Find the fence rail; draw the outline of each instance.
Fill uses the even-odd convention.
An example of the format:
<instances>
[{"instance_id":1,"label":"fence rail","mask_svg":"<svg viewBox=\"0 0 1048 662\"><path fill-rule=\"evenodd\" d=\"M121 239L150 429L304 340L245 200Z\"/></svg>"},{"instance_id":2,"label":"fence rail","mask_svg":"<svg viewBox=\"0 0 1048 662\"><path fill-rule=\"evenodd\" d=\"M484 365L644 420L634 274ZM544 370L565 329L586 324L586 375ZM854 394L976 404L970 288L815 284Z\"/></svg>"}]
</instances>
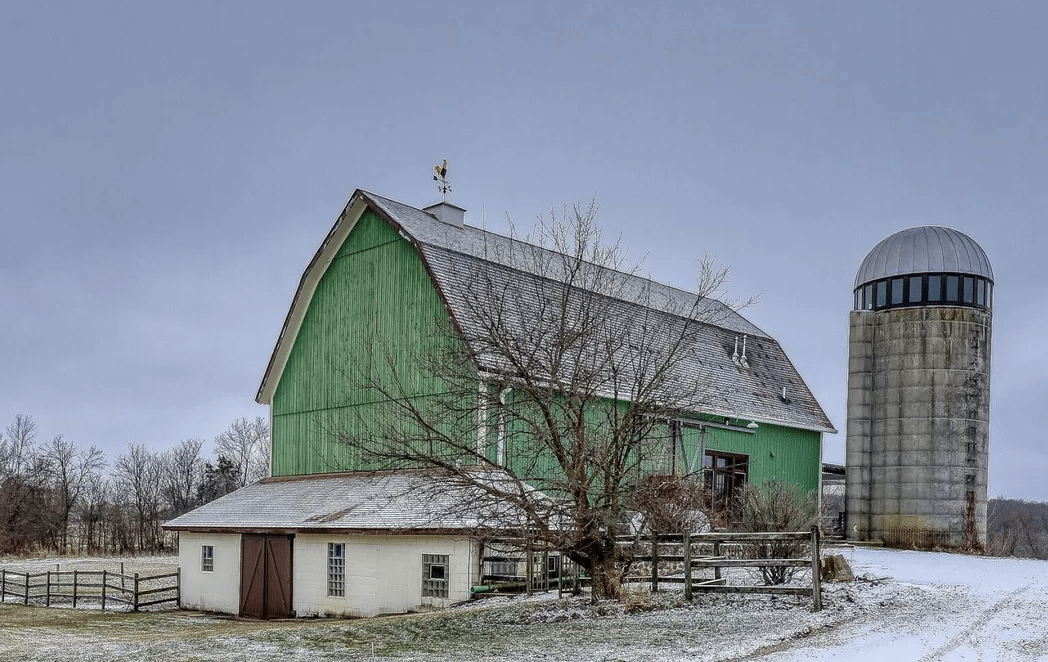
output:
<instances>
[{"instance_id":1,"label":"fence rail","mask_svg":"<svg viewBox=\"0 0 1048 662\"><path fill-rule=\"evenodd\" d=\"M623 545L634 544L629 556L635 562L651 564L650 573L627 576L626 581L651 583L652 590L657 592L660 583L684 584L685 599L692 600L694 592L754 593L811 596L815 612L822 609L820 567L820 534L817 526L809 532L727 532L692 534L685 533L643 537L623 536L617 539ZM527 541L501 539L489 542L489 552L481 557L481 585L471 587L471 592L476 598L502 591L562 590L569 588L577 592L581 583L587 581L579 567L551 549L532 549ZM812 578L809 586L758 585L754 586L727 585L721 571L730 568L810 568ZM754 550L781 542L805 543L809 553L803 557L785 558L769 558L771 554L765 553L763 558L730 558L725 553L740 549ZM681 570L678 574L660 576L668 563ZM695 577L694 571L712 568L714 577ZM662 554L659 546L674 545L676 553Z\"/></svg>"},{"instance_id":2,"label":"fence rail","mask_svg":"<svg viewBox=\"0 0 1048 662\"><path fill-rule=\"evenodd\" d=\"M137 611L144 607L172 603L175 608L180 607L180 569L172 573L143 576L139 573L127 574L111 571L73 571L19 572L0 568L0 602L20 602L24 604L42 604L48 606L71 605L74 609L84 604L99 603L102 611L118 605L125 610Z\"/></svg>"},{"instance_id":3,"label":"fence rail","mask_svg":"<svg viewBox=\"0 0 1048 662\"><path fill-rule=\"evenodd\" d=\"M658 591L659 583L684 583L685 599L691 600L695 591L730 593L752 593L806 595L812 598L814 611L822 610L820 566L820 535L818 527L812 527L811 532L712 533L692 534L688 533L654 536L637 539L636 543L649 543L650 553L633 555L633 561L651 563L651 575L635 575L628 577L626 581L651 582L652 591ZM802 587L774 585L740 586L727 585L721 571L726 568L811 568L811 585ZM810 553L803 558L729 558L722 554L725 543L743 543L742 548L758 549L762 544L769 545L778 542L810 542ZM666 563L683 564L681 576L660 576L660 565ZM680 544L683 554L660 554L660 544ZM695 570L713 568L714 578L696 578L693 574ZM712 554L700 555L696 549L700 545L707 548L712 547Z\"/></svg>"}]
</instances>

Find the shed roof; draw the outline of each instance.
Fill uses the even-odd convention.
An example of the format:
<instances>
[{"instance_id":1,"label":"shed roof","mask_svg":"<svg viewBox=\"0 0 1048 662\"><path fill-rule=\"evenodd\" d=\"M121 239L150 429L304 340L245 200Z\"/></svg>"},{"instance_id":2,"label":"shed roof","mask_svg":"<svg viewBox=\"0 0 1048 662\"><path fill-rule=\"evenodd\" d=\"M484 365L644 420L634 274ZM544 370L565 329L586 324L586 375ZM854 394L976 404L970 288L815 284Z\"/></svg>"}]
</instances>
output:
<instances>
[{"instance_id":1,"label":"shed roof","mask_svg":"<svg viewBox=\"0 0 1048 662\"><path fill-rule=\"evenodd\" d=\"M549 280L538 264L542 260L520 259L522 252L543 251L543 259L556 260L563 256L511 238L467 225L452 225L439 220L430 213L359 189L351 198L304 273L256 397L259 403L270 403L313 291L336 252L366 209L373 209L416 247L455 324L469 336L470 278L479 269L491 278L509 282L527 278ZM702 412L827 432L837 431L777 341L721 301L707 297L698 301L695 315L704 322L695 348L677 368L681 378L702 379L706 386ZM626 323L647 315L660 316L658 328L668 333L676 322L685 323L678 313L696 304L696 294L645 278L595 266L618 280L615 299L608 302ZM749 367L745 369L731 360L737 338L747 335Z\"/></svg>"},{"instance_id":2,"label":"shed roof","mask_svg":"<svg viewBox=\"0 0 1048 662\"><path fill-rule=\"evenodd\" d=\"M372 533L474 531L485 528L503 528L514 520L506 502L494 500L476 485L470 485L422 472L402 471L376 474L362 472L267 478L235 491L165 523L164 528L171 530L272 530L303 533L333 531ZM496 472L486 472L477 483L507 481L502 490L528 489ZM545 498L539 491L531 491L535 498Z\"/></svg>"}]
</instances>

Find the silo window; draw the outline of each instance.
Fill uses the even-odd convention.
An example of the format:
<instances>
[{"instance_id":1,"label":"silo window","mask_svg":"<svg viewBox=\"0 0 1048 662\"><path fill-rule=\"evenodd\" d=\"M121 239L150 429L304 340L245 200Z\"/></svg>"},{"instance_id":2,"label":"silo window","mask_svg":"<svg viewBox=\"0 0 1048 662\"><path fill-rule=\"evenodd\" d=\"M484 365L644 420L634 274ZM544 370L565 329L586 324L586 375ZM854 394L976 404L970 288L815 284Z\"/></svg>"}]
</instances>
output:
<instances>
[{"instance_id":1,"label":"silo window","mask_svg":"<svg viewBox=\"0 0 1048 662\"><path fill-rule=\"evenodd\" d=\"M909 290L908 303L920 303L922 300L922 276L911 276L909 279Z\"/></svg>"},{"instance_id":2,"label":"silo window","mask_svg":"<svg viewBox=\"0 0 1048 662\"><path fill-rule=\"evenodd\" d=\"M854 295L854 301L853 308L856 310L862 309L862 302L861 300L862 288L860 288L855 290Z\"/></svg>"},{"instance_id":3,"label":"silo window","mask_svg":"<svg viewBox=\"0 0 1048 662\"><path fill-rule=\"evenodd\" d=\"M873 309L873 284L867 284L864 288L864 309L870 310Z\"/></svg>"},{"instance_id":4,"label":"silo window","mask_svg":"<svg viewBox=\"0 0 1048 662\"><path fill-rule=\"evenodd\" d=\"M941 301L941 275L930 275L928 278L928 293L927 300L930 302L937 302Z\"/></svg>"},{"instance_id":5,"label":"silo window","mask_svg":"<svg viewBox=\"0 0 1048 662\"><path fill-rule=\"evenodd\" d=\"M977 298L976 301L977 305L982 306L986 305L986 281L979 279L977 282L977 287L976 294Z\"/></svg>"},{"instance_id":6,"label":"silo window","mask_svg":"<svg viewBox=\"0 0 1048 662\"><path fill-rule=\"evenodd\" d=\"M946 276L946 301L953 303L959 302L959 276Z\"/></svg>"},{"instance_id":7,"label":"silo window","mask_svg":"<svg viewBox=\"0 0 1048 662\"><path fill-rule=\"evenodd\" d=\"M876 297L876 307L879 308L884 307L887 303L887 281L880 281L876 283L877 296Z\"/></svg>"},{"instance_id":8,"label":"silo window","mask_svg":"<svg viewBox=\"0 0 1048 662\"><path fill-rule=\"evenodd\" d=\"M970 304L974 303L974 279L971 277L964 277L963 282L963 303Z\"/></svg>"},{"instance_id":9,"label":"silo window","mask_svg":"<svg viewBox=\"0 0 1048 662\"><path fill-rule=\"evenodd\" d=\"M891 301L892 305L898 305L903 303L904 299L903 286L905 281L901 278L896 278L891 280Z\"/></svg>"}]
</instances>

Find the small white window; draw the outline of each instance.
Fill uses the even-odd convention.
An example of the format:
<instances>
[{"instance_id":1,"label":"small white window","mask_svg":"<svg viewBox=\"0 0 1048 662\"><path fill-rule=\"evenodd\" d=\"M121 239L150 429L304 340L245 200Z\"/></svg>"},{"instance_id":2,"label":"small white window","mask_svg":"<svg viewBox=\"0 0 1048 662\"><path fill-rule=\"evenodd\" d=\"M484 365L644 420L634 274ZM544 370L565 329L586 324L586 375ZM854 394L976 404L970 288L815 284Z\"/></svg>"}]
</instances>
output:
<instances>
[{"instance_id":1,"label":"small white window","mask_svg":"<svg viewBox=\"0 0 1048 662\"><path fill-rule=\"evenodd\" d=\"M345 543L328 543L327 595L332 596L341 597L345 595Z\"/></svg>"},{"instance_id":2,"label":"small white window","mask_svg":"<svg viewBox=\"0 0 1048 662\"><path fill-rule=\"evenodd\" d=\"M423 562L422 583L422 597L448 598L448 555L439 555L425 554L421 557Z\"/></svg>"},{"instance_id":3,"label":"small white window","mask_svg":"<svg viewBox=\"0 0 1048 662\"><path fill-rule=\"evenodd\" d=\"M214 568L214 550L213 546L207 545L202 546L201 567L201 571L206 572L213 572Z\"/></svg>"}]
</instances>

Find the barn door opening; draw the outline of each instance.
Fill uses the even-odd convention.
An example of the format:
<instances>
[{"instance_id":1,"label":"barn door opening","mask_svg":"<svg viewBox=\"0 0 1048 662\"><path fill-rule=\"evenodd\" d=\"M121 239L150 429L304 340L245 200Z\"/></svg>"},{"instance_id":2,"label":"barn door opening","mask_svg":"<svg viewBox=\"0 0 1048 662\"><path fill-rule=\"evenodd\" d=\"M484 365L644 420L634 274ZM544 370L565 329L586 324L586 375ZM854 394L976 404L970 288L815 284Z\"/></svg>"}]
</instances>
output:
<instances>
[{"instance_id":1,"label":"barn door opening","mask_svg":"<svg viewBox=\"0 0 1048 662\"><path fill-rule=\"evenodd\" d=\"M260 619L289 618L293 616L292 601L292 552L293 536L279 535L242 534L240 615Z\"/></svg>"}]
</instances>

